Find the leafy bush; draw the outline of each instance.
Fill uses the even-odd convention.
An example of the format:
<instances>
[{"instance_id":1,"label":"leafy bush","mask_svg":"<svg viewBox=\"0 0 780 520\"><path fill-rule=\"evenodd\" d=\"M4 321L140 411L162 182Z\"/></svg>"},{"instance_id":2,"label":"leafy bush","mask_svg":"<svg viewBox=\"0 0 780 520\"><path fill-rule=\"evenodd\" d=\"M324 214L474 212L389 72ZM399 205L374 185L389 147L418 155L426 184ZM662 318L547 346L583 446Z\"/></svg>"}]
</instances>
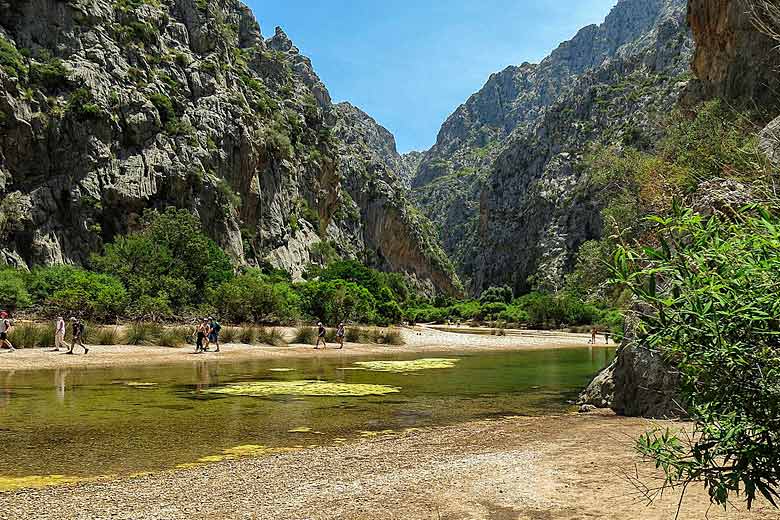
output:
<instances>
[{"instance_id":1,"label":"leafy bush","mask_svg":"<svg viewBox=\"0 0 780 520\"><path fill-rule=\"evenodd\" d=\"M509 304L513 298L513 290L507 285L500 287L491 287L481 294L479 300L481 304L492 303L500 303Z\"/></svg>"},{"instance_id":2,"label":"leafy bush","mask_svg":"<svg viewBox=\"0 0 780 520\"><path fill-rule=\"evenodd\" d=\"M27 75L27 68L25 64L24 59L20 53L14 45L3 37L0 37L0 68L2 68L4 72L10 76L22 79Z\"/></svg>"},{"instance_id":3,"label":"leafy bush","mask_svg":"<svg viewBox=\"0 0 780 520\"><path fill-rule=\"evenodd\" d=\"M61 60L57 58L51 58L42 63L38 63L34 62L30 67L30 82L52 90L62 88L68 85L68 73Z\"/></svg>"},{"instance_id":4,"label":"leafy bush","mask_svg":"<svg viewBox=\"0 0 780 520\"><path fill-rule=\"evenodd\" d=\"M222 284L210 293L209 300L216 308L219 315L232 322L283 323L296 319L300 313L300 297L287 282L275 280L257 270L249 270L243 274Z\"/></svg>"},{"instance_id":5,"label":"leafy bush","mask_svg":"<svg viewBox=\"0 0 780 520\"><path fill-rule=\"evenodd\" d=\"M0 307L10 310L23 309L29 307L32 303L32 299L27 289L26 276L23 271L11 268L0 268Z\"/></svg>"},{"instance_id":6,"label":"leafy bush","mask_svg":"<svg viewBox=\"0 0 780 520\"><path fill-rule=\"evenodd\" d=\"M373 323L376 319L376 302L368 290L354 283L341 280L308 282L297 287L301 296L301 308L307 316L328 323L336 323L348 321L362 323Z\"/></svg>"},{"instance_id":7,"label":"leafy bush","mask_svg":"<svg viewBox=\"0 0 780 520\"><path fill-rule=\"evenodd\" d=\"M103 118L104 112L97 103L91 91L86 88L79 88L71 93L68 99L66 110L80 120L98 120Z\"/></svg>"},{"instance_id":8,"label":"leafy bush","mask_svg":"<svg viewBox=\"0 0 780 520\"><path fill-rule=\"evenodd\" d=\"M713 502L725 506L733 494L744 494L749 508L760 494L773 503L780 495L780 382L780 363L777 289L780 285L780 219L759 208L741 212L728 222L714 216L708 219L676 206L669 218L654 218L659 247L639 249L619 248L615 258L617 280L628 287L649 311L639 315L638 338L647 348L659 351L679 372L682 396L694 425L694 432L683 437L667 431L650 432L639 440L638 449L665 471L667 484L687 486L690 482L703 482Z\"/></svg>"},{"instance_id":9,"label":"leafy bush","mask_svg":"<svg viewBox=\"0 0 780 520\"><path fill-rule=\"evenodd\" d=\"M160 93L153 93L149 98L152 103L158 111L162 124L165 125L168 123L177 119L177 115L172 102L168 96Z\"/></svg>"}]
</instances>

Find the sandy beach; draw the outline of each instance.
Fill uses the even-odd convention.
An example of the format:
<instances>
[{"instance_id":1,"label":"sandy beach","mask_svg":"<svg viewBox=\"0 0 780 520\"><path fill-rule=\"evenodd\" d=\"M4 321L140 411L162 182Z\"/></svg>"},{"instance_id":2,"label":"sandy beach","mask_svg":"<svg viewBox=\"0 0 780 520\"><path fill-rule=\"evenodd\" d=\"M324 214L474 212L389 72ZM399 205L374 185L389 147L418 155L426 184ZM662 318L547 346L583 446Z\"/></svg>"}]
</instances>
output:
<instances>
[{"instance_id":1,"label":"sandy beach","mask_svg":"<svg viewBox=\"0 0 780 520\"><path fill-rule=\"evenodd\" d=\"M654 425L648 421L598 414L530 418L505 418L396 434L335 446L222 462L199 467L144 476L34 490L0 493L0 518L70 520L108 518L133 520L222 519L317 520L426 519L458 520L479 519L501 520L626 519L658 520L673 519L680 495L670 490L649 507L625 474L639 475L650 486L658 484L658 474L648 464L638 464L631 440ZM754 511L711 508L703 488L691 487L682 505L681 519L780 519L780 512L760 502ZM680 427L669 422L659 425Z\"/></svg>"},{"instance_id":2,"label":"sandy beach","mask_svg":"<svg viewBox=\"0 0 780 520\"><path fill-rule=\"evenodd\" d=\"M430 327L400 328L405 345L388 345L346 343L344 349L336 349L333 343L326 349L315 350L311 345L287 345L279 347L260 345L230 344L223 345L219 354L213 351L195 355L191 346L176 348L149 346L114 345L90 347L89 355L84 355L78 347L76 355L67 355L62 352L52 352L47 349L19 349L13 352L0 350L0 371L89 367L108 367L189 363L195 360L211 359L230 361L238 361L252 359L275 359L309 357L345 357L378 356L397 353L465 352L479 350L517 350L582 347L588 348L589 335L560 332L536 331L511 331L505 336L496 336L488 334L469 334L445 331ZM288 328L279 328L286 338L293 338L294 329Z\"/></svg>"}]
</instances>

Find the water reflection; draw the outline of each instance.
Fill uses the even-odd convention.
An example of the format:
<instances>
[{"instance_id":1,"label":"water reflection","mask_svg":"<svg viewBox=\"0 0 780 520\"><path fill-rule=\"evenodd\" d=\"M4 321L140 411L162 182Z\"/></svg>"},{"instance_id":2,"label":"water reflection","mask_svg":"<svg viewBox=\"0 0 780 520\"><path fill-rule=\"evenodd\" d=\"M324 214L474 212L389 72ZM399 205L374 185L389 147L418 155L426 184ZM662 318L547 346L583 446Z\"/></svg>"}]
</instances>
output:
<instances>
[{"instance_id":1,"label":"water reflection","mask_svg":"<svg viewBox=\"0 0 780 520\"><path fill-rule=\"evenodd\" d=\"M589 348L542 351L461 354L454 368L405 373L346 370L358 359L344 358L257 361L230 363L196 360L183 366L92 369L88 370L68 369L0 374L0 475L15 476L59 474L89 476L161 469L188 463L232 447L251 444L272 447L319 445L358 436L365 431L398 430L508 415L557 413L568 408L567 402L614 356L614 348L593 347ZM202 393L206 388L243 381L292 381L319 380L337 383L387 385L401 388L401 393L362 397L308 397L279 395L267 398L233 397ZM396 356L391 359L415 359L421 357L454 357L450 352L443 356L433 354Z\"/></svg>"}]
</instances>

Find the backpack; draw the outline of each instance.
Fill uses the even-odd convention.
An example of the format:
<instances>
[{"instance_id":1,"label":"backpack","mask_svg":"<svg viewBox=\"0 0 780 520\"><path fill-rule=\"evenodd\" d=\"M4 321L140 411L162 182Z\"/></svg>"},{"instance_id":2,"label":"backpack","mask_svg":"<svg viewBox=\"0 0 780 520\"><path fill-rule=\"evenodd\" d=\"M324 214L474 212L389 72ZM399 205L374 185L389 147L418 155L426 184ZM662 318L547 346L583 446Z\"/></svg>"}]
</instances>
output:
<instances>
[{"instance_id":1,"label":"backpack","mask_svg":"<svg viewBox=\"0 0 780 520\"><path fill-rule=\"evenodd\" d=\"M219 333L221 330L221 325L219 322L215 321L213 323L212 321L211 328L212 328L214 332Z\"/></svg>"}]
</instances>

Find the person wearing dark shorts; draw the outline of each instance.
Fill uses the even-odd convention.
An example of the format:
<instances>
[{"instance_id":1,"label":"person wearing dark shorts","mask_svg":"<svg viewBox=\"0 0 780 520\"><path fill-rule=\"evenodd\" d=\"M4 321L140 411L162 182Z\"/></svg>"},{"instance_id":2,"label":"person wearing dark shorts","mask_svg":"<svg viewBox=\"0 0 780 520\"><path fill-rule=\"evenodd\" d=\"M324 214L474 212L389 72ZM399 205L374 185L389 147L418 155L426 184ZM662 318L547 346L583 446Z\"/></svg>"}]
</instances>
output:
<instances>
[{"instance_id":1,"label":"person wearing dark shorts","mask_svg":"<svg viewBox=\"0 0 780 520\"><path fill-rule=\"evenodd\" d=\"M206 339L206 335L207 331L205 327L206 320L199 322L196 326L195 331L196 343L196 347L195 352L199 353L204 351L204 339Z\"/></svg>"},{"instance_id":2,"label":"person wearing dark shorts","mask_svg":"<svg viewBox=\"0 0 780 520\"><path fill-rule=\"evenodd\" d=\"M75 317L71 317L72 327L72 332L73 336L70 348L67 352L67 354L74 354L74 349L76 344L80 345L84 349L84 353L88 355L89 349L85 345L83 341L83 337L85 330L85 326L83 322Z\"/></svg>"},{"instance_id":3,"label":"person wearing dark shorts","mask_svg":"<svg viewBox=\"0 0 780 520\"><path fill-rule=\"evenodd\" d=\"M219 335L221 328L221 324L212 317L209 317L209 329L208 340L210 344L212 343L216 345L216 352L220 352Z\"/></svg>"},{"instance_id":4,"label":"person wearing dark shorts","mask_svg":"<svg viewBox=\"0 0 780 520\"><path fill-rule=\"evenodd\" d=\"M320 342L322 342L323 348L328 348L325 340L326 330L322 322L318 322L318 335L316 344L315 349L319 349Z\"/></svg>"}]
</instances>

